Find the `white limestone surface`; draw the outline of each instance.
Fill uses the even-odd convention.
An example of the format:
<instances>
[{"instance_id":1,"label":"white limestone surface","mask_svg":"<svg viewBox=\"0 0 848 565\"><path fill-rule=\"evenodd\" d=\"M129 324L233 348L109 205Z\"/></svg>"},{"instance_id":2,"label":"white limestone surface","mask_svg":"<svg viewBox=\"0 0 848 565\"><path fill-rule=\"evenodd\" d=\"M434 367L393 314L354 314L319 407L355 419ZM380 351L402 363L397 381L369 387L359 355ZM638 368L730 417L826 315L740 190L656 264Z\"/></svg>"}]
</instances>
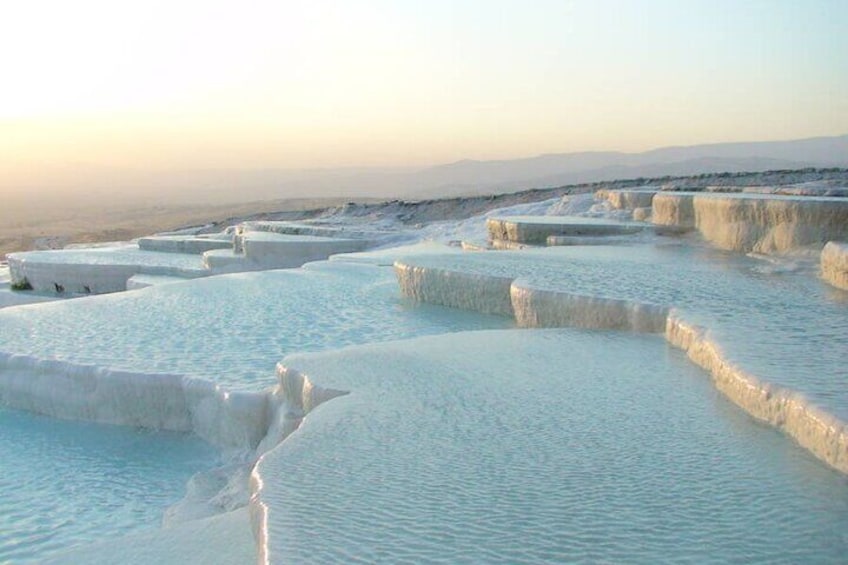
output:
<instances>
[{"instance_id":1,"label":"white limestone surface","mask_svg":"<svg viewBox=\"0 0 848 565\"><path fill-rule=\"evenodd\" d=\"M311 236L344 239L368 239L377 240L388 233L384 231L371 229L344 223L317 223L282 221L250 221L240 224L243 232L264 232L298 236Z\"/></svg>"},{"instance_id":2,"label":"white limestone surface","mask_svg":"<svg viewBox=\"0 0 848 565\"><path fill-rule=\"evenodd\" d=\"M58 418L181 432L192 432L213 445L224 449L242 452L257 446L267 430L266 397L260 392L233 392L225 390L210 381L171 373L118 370L105 364L101 365L2 352L0 356L0 402L5 406ZM5 309L3 313L21 309Z\"/></svg>"},{"instance_id":3,"label":"white limestone surface","mask_svg":"<svg viewBox=\"0 0 848 565\"><path fill-rule=\"evenodd\" d=\"M639 207L632 210L632 216L635 221L642 221L646 222L651 221L652 209L651 207Z\"/></svg>"},{"instance_id":4,"label":"white limestone surface","mask_svg":"<svg viewBox=\"0 0 848 565\"><path fill-rule=\"evenodd\" d=\"M823 279L835 287L848 290L848 244L834 241L829 241L822 250L820 262L821 264L821 275Z\"/></svg>"},{"instance_id":5,"label":"white limestone surface","mask_svg":"<svg viewBox=\"0 0 848 565\"><path fill-rule=\"evenodd\" d=\"M232 273L253 270L257 270L249 265L247 259L242 253L238 253L233 249L215 249L202 253L202 260L205 268L216 274L225 273Z\"/></svg>"},{"instance_id":6,"label":"white limestone surface","mask_svg":"<svg viewBox=\"0 0 848 565\"><path fill-rule=\"evenodd\" d=\"M531 246L530 245L513 241L499 239L495 239L491 241L492 249L500 251L515 251L525 249Z\"/></svg>"},{"instance_id":7,"label":"white limestone surface","mask_svg":"<svg viewBox=\"0 0 848 565\"><path fill-rule=\"evenodd\" d=\"M472 241L464 240L460 242L460 246L463 251L470 251L474 252L487 251L491 250L489 243L484 241Z\"/></svg>"},{"instance_id":8,"label":"white limestone surface","mask_svg":"<svg viewBox=\"0 0 848 565\"><path fill-rule=\"evenodd\" d=\"M199 255L210 250L232 248L232 234L211 234L206 236L183 235L159 235L139 238L137 243L140 249L150 251L181 253Z\"/></svg>"},{"instance_id":9,"label":"white limestone surface","mask_svg":"<svg viewBox=\"0 0 848 565\"><path fill-rule=\"evenodd\" d=\"M495 563L771 561L838 562L848 549L848 492L841 477L737 410L711 388L703 373L656 336L571 330L518 330L435 336L286 358L280 367L281 388L287 388L291 407L306 410L301 426L281 444L261 457L253 472L251 509L262 563L408 562ZM322 403L308 402L316 388L349 392Z\"/></svg>"},{"instance_id":10,"label":"white limestone surface","mask_svg":"<svg viewBox=\"0 0 848 565\"><path fill-rule=\"evenodd\" d=\"M126 285L126 290L136 290L156 285L177 283L186 281L186 279L182 277L169 276L163 275L154 275L138 274L128 278Z\"/></svg>"},{"instance_id":11,"label":"white limestone surface","mask_svg":"<svg viewBox=\"0 0 848 565\"><path fill-rule=\"evenodd\" d=\"M365 239L347 239L302 235L293 235L265 232L246 232L236 238L241 239L240 245L248 262L262 269L299 267L309 262L318 261L327 259L330 255L362 251L372 243Z\"/></svg>"},{"instance_id":12,"label":"white limestone surface","mask_svg":"<svg viewBox=\"0 0 848 565\"><path fill-rule=\"evenodd\" d=\"M362 263L371 265L391 267L398 258L405 257L411 257L423 255L444 254L459 254L463 252L463 248L429 240L425 240L405 245L387 247L365 251L333 255L328 258L331 262L339 261L344 262Z\"/></svg>"},{"instance_id":13,"label":"white limestone surface","mask_svg":"<svg viewBox=\"0 0 848 565\"><path fill-rule=\"evenodd\" d=\"M129 278L138 273L175 276L192 278L209 275L198 256L184 254L143 251L133 244L120 247L26 252L9 254L8 259L13 284L26 281L38 292L72 293L79 294L98 294L123 291Z\"/></svg>"},{"instance_id":14,"label":"white limestone surface","mask_svg":"<svg viewBox=\"0 0 848 565\"><path fill-rule=\"evenodd\" d=\"M677 226L689 228L695 228L694 193L670 192L659 192L654 197L652 201L651 221L655 224L660 225Z\"/></svg>"},{"instance_id":15,"label":"white limestone surface","mask_svg":"<svg viewBox=\"0 0 848 565\"><path fill-rule=\"evenodd\" d=\"M267 432L267 398L262 389L274 384L274 364L289 352L322 350L352 344L431 334L510 325L508 320L438 307L420 308L401 297L391 269L347 263L318 263L303 269L219 276L123 293L0 310L0 400L10 406L63 418L194 432L217 446L253 449Z\"/></svg>"},{"instance_id":16,"label":"white limestone surface","mask_svg":"<svg viewBox=\"0 0 848 565\"><path fill-rule=\"evenodd\" d=\"M665 193L655 196L651 218L654 223L666 225L694 226L707 241L719 248L734 251L777 254L812 248L818 252L827 241L848 239L848 199L829 197L802 197L755 194L677 193Z\"/></svg>"},{"instance_id":17,"label":"white limestone surface","mask_svg":"<svg viewBox=\"0 0 848 565\"><path fill-rule=\"evenodd\" d=\"M519 279L510 284L509 293L513 310L519 326L530 328L571 327L611 329L616 330L655 333L664 331L669 310L667 307L630 300L578 294L568 291L540 289L530 280Z\"/></svg>"},{"instance_id":18,"label":"white limestone surface","mask_svg":"<svg viewBox=\"0 0 848 565\"><path fill-rule=\"evenodd\" d=\"M559 236L553 235L547 237L546 246L586 246L595 245L628 244L633 243L636 236L631 235L615 236Z\"/></svg>"},{"instance_id":19,"label":"white limestone surface","mask_svg":"<svg viewBox=\"0 0 848 565\"><path fill-rule=\"evenodd\" d=\"M246 231L242 229L234 236L233 249L214 249L203 253L203 263L206 268L216 273L227 273L275 269L296 268L307 263L324 260L335 254L359 252L374 244L366 239L345 239L306 235L295 235L264 231Z\"/></svg>"},{"instance_id":20,"label":"white limestone surface","mask_svg":"<svg viewBox=\"0 0 848 565\"><path fill-rule=\"evenodd\" d=\"M844 181L834 180L817 180L787 185L769 186L754 186L742 187L743 192L805 196L835 196L844 197L848 196L848 186L846 186Z\"/></svg>"},{"instance_id":21,"label":"white limestone surface","mask_svg":"<svg viewBox=\"0 0 848 565\"><path fill-rule=\"evenodd\" d=\"M658 191L658 188L650 189L641 188L643 189L620 189L612 190L604 189L596 192L596 198L607 200L616 209L633 211L638 208L651 207L654 196Z\"/></svg>"},{"instance_id":22,"label":"white limestone surface","mask_svg":"<svg viewBox=\"0 0 848 565\"><path fill-rule=\"evenodd\" d=\"M486 223L489 218L520 216L570 216L591 215L594 200L591 194L581 193L535 202L529 202L508 207L490 210L482 214L474 216L458 221L437 221L423 227L417 233L421 238L444 242L457 242L468 241L483 244L491 239L487 229ZM462 201L451 204L453 214L462 209ZM599 215L606 215L605 211Z\"/></svg>"},{"instance_id":23,"label":"white limestone surface","mask_svg":"<svg viewBox=\"0 0 848 565\"><path fill-rule=\"evenodd\" d=\"M649 227L631 222L619 222L595 218L572 216L508 216L488 218L486 223L490 239L516 243L535 244L544 244L549 236L593 236L618 235L636 233Z\"/></svg>"},{"instance_id":24,"label":"white limestone surface","mask_svg":"<svg viewBox=\"0 0 848 565\"><path fill-rule=\"evenodd\" d=\"M0 308L23 305L27 304L52 301L58 298L55 294L46 295L37 293L30 291L20 291L12 290L11 276L7 264L0 264Z\"/></svg>"},{"instance_id":25,"label":"white limestone surface","mask_svg":"<svg viewBox=\"0 0 848 565\"><path fill-rule=\"evenodd\" d=\"M500 277L486 274L470 273L454 270L429 267L419 267L412 265L405 259L394 263L402 294L417 301L463 309L489 314L512 316L513 311L509 293L513 279L509 277Z\"/></svg>"},{"instance_id":26,"label":"white limestone surface","mask_svg":"<svg viewBox=\"0 0 848 565\"><path fill-rule=\"evenodd\" d=\"M396 267L401 289L410 297L464 307L455 297L457 293L486 299L487 309L509 301L519 325L532 327L569 326L624 329L665 333L673 344L688 349L666 326L671 307L677 309L676 319L703 329L706 342L722 363L694 360L717 375L730 366L734 387L721 389L748 411L780 428L834 467L848 473L848 401L843 348L833 347L848 337L848 319L844 306L812 272L772 269L755 259L679 244L657 246L548 248L516 253L470 254L460 257L420 257L399 261ZM749 389L756 392L759 408L741 392ZM458 291L453 278L461 278L463 284ZM491 293L488 287L498 284L499 292ZM479 291L473 289L477 278Z\"/></svg>"}]
</instances>

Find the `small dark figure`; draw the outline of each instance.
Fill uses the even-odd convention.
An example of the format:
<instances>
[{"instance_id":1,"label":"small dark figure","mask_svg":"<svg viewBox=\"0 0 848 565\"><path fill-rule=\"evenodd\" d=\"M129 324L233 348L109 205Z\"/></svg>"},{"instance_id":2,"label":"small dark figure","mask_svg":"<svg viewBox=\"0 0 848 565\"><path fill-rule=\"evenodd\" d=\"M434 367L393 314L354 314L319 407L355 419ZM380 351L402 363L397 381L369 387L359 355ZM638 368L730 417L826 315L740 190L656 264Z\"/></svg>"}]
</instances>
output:
<instances>
[{"instance_id":1,"label":"small dark figure","mask_svg":"<svg viewBox=\"0 0 848 565\"><path fill-rule=\"evenodd\" d=\"M64 293L64 286L54 282L54 285L56 293L60 293L58 294Z\"/></svg>"}]
</instances>

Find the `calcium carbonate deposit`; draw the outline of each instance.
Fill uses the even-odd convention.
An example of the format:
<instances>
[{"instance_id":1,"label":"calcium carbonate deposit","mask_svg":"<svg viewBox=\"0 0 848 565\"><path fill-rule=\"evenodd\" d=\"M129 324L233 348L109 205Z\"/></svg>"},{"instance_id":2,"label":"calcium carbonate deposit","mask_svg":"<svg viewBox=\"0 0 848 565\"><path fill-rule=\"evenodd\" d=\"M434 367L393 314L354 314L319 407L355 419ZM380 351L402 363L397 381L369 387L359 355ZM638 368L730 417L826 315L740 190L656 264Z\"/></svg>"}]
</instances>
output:
<instances>
[{"instance_id":1,"label":"calcium carbonate deposit","mask_svg":"<svg viewBox=\"0 0 848 565\"><path fill-rule=\"evenodd\" d=\"M445 562L455 563L700 562L836 563L848 556L848 379L847 202L830 182L822 193L814 183L728 192L631 183L590 193L567 189L464 200L341 206L294 221L261 220L221 226L213 233L166 234L94 249L16 253L0 269L0 563L212 563Z\"/></svg>"}]
</instances>

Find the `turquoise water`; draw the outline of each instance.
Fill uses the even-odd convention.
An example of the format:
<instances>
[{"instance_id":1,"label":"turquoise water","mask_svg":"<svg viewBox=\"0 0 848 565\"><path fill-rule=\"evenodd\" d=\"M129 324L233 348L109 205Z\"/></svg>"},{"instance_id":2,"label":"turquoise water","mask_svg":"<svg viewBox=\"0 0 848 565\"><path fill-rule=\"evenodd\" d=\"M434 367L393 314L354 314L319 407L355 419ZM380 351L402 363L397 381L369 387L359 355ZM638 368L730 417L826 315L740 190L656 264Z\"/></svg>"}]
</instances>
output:
<instances>
[{"instance_id":1,"label":"turquoise water","mask_svg":"<svg viewBox=\"0 0 848 565\"><path fill-rule=\"evenodd\" d=\"M580 295L619 299L678 308L686 320L706 327L729 359L765 381L801 392L815 404L844 420L848 420L848 370L845 339L848 334L848 303L830 286L818 280L814 270L796 265L785 265L681 243L670 240L668 244L555 248L508 252L422 257L411 257L409 264L512 277L533 288L556 290Z\"/></svg>"},{"instance_id":2,"label":"turquoise water","mask_svg":"<svg viewBox=\"0 0 848 565\"><path fill-rule=\"evenodd\" d=\"M718 562L841 562L848 553L848 481L771 429L756 423L716 392L705 375L659 337L576 330L473 332L467 330L512 327L510 320L402 300L391 269L340 262L314 264L305 269L222 276L119 294L0 311L0 353L143 373L175 373L214 381L231 389L256 391L275 383L274 364L285 355L302 351L285 362L305 371L315 383L352 392L318 408L295 435L263 459L256 472L264 479L263 501L269 506L268 553L281 562ZM686 318L709 327L729 357L762 378L801 391L833 413L845 417L848 406L843 338L848 334L848 303L808 272L704 249L673 245L573 248L415 258L414 263L519 277L533 286L681 307ZM50 420L0 408L0 562L43 559L72 544L85 544L158 527L164 509L182 497L190 474L214 466L217 454L193 437ZM387 254L357 259L385 264Z\"/></svg>"},{"instance_id":3,"label":"turquoise water","mask_svg":"<svg viewBox=\"0 0 848 565\"><path fill-rule=\"evenodd\" d=\"M256 472L265 479L261 500L269 505L268 546L272 561L300 563L359 562L530 563L839 563L848 555L848 482L777 432L753 421L714 390L708 377L657 336L572 330L513 330L440 336L289 358L284 363L306 373L315 384L352 391L315 409L295 434L261 461Z\"/></svg>"},{"instance_id":4,"label":"turquoise water","mask_svg":"<svg viewBox=\"0 0 848 565\"><path fill-rule=\"evenodd\" d=\"M184 496L186 483L193 473L215 467L219 456L215 450L195 437L181 434L145 431L122 427L56 420L0 407L0 563L38 562L72 545L90 543L134 532L159 528L165 510Z\"/></svg>"},{"instance_id":5,"label":"turquoise water","mask_svg":"<svg viewBox=\"0 0 848 565\"><path fill-rule=\"evenodd\" d=\"M112 295L93 296L64 302L24 308L0 310L0 353L11 353L41 359L55 359L73 365L85 364L140 373L162 373L192 376L217 383L231 390L260 390L275 383L274 369L277 361L287 354L300 351L317 351L346 345L431 334L511 325L507 320L433 306L421 308L400 297L392 269L333 262L317 264L312 268L219 276Z\"/></svg>"},{"instance_id":6,"label":"turquoise water","mask_svg":"<svg viewBox=\"0 0 848 565\"><path fill-rule=\"evenodd\" d=\"M29 260L39 263L60 263L90 265L128 265L146 267L161 267L203 271L202 259L197 255L140 250L135 244L116 247L88 248L57 250L31 251L19 254Z\"/></svg>"}]
</instances>

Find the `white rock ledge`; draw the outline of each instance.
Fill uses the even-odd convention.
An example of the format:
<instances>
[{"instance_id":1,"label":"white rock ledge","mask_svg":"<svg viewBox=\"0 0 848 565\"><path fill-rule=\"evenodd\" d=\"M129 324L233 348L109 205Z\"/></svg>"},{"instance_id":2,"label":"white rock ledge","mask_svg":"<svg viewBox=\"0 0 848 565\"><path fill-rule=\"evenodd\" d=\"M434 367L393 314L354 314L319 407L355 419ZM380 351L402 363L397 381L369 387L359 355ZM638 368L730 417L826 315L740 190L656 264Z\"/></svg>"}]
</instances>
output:
<instances>
[{"instance_id":1,"label":"white rock ledge","mask_svg":"<svg viewBox=\"0 0 848 565\"><path fill-rule=\"evenodd\" d=\"M651 221L655 224L660 225L679 226L689 228L695 228L695 215L693 203L694 194L686 193L680 193L666 192L656 194L652 201Z\"/></svg>"},{"instance_id":2,"label":"white rock ledge","mask_svg":"<svg viewBox=\"0 0 848 565\"><path fill-rule=\"evenodd\" d=\"M349 392L316 386L305 374L278 363L277 368L278 383L271 395L269 423L265 437L256 449L259 457L250 477L250 492L249 509L254 536L256 540L259 563L269 563L269 536L268 532L269 506L263 500L264 483L257 469L264 455L282 442L285 438L298 429L306 415L322 403Z\"/></svg>"},{"instance_id":3,"label":"white rock ledge","mask_svg":"<svg viewBox=\"0 0 848 565\"><path fill-rule=\"evenodd\" d=\"M192 255L143 251L130 246L122 248L20 252L7 255L13 284L28 283L36 292L64 294L100 294L124 291L130 278L137 274L178 277L186 279L208 276L210 272L204 269L199 257Z\"/></svg>"},{"instance_id":4,"label":"white rock ledge","mask_svg":"<svg viewBox=\"0 0 848 565\"><path fill-rule=\"evenodd\" d=\"M752 416L781 430L818 458L842 473L848 474L848 426L837 418L812 406L800 395L792 391L772 386L725 360L719 345L708 338L706 330L688 323L673 313L668 317L665 334L666 340L672 345L685 351L690 360L710 373L717 389Z\"/></svg>"},{"instance_id":5,"label":"white rock ledge","mask_svg":"<svg viewBox=\"0 0 848 565\"><path fill-rule=\"evenodd\" d=\"M651 220L656 224L696 228L704 239L719 248L732 251L777 254L812 248L818 251L826 241L848 239L848 199L843 198L778 196L774 195L677 193L657 193L653 200Z\"/></svg>"},{"instance_id":6,"label":"white rock ledge","mask_svg":"<svg viewBox=\"0 0 848 565\"><path fill-rule=\"evenodd\" d=\"M561 216L514 216L499 218L489 218L486 223L490 239L496 242L503 241L524 244L531 244L544 245L550 236L601 236L620 235L637 233L651 228L651 226L634 223L599 220L590 218Z\"/></svg>"},{"instance_id":7,"label":"white rock ledge","mask_svg":"<svg viewBox=\"0 0 848 565\"><path fill-rule=\"evenodd\" d=\"M718 344L708 338L706 331L685 321L667 307L629 301L577 295L561 291L537 289L519 280L512 281L507 277L465 273L451 270L420 267L398 261L394 266L402 294L415 300L489 313L512 314L520 327L544 328L573 326L585 328L623 330L640 332L663 333L670 344L685 351L692 361L710 373L716 388L749 414L781 430L817 457L840 472L848 474L848 426L839 419L816 408L795 392L775 387L745 372L725 359Z\"/></svg>"},{"instance_id":8,"label":"white rock ledge","mask_svg":"<svg viewBox=\"0 0 848 565\"><path fill-rule=\"evenodd\" d=\"M280 234L273 232L255 231L243 231L235 236L232 249L214 249L203 253L203 263L206 268L216 273L221 273L290 268L296 268L310 262L324 260L332 255L362 251L373 244L369 239L342 239L317 236Z\"/></svg>"},{"instance_id":9,"label":"white rock ledge","mask_svg":"<svg viewBox=\"0 0 848 565\"><path fill-rule=\"evenodd\" d=\"M236 238L241 240L240 245L249 263L265 269L272 268L295 268L309 262L327 259L330 255L362 251L372 244L369 240L361 239L345 239L314 236L298 236L272 233L268 232L248 232Z\"/></svg>"},{"instance_id":10,"label":"white rock ledge","mask_svg":"<svg viewBox=\"0 0 848 565\"><path fill-rule=\"evenodd\" d=\"M417 301L491 314L513 316L512 302L510 296L510 288L513 278L481 275L456 271L418 267L396 260L394 267L402 294Z\"/></svg>"},{"instance_id":11,"label":"white rock ledge","mask_svg":"<svg viewBox=\"0 0 848 565\"><path fill-rule=\"evenodd\" d=\"M613 190L603 189L595 192L596 199L606 200L616 209L633 211L638 208L647 208L651 207L654 196L659 191L656 189L625 189Z\"/></svg>"},{"instance_id":12,"label":"white rock ledge","mask_svg":"<svg viewBox=\"0 0 848 565\"><path fill-rule=\"evenodd\" d=\"M0 404L57 418L194 433L211 444L226 450L246 451L255 448L266 434L268 417L267 393L239 393L229 392L208 381L167 374L143 374L105 369L87 365L76 365L58 361L41 360L19 355L0 354Z\"/></svg>"},{"instance_id":13,"label":"white rock ledge","mask_svg":"<svg viewBox=\"0 0 848 565\"><path fill-rule=\"evenodd\" d=\"M668 308L628 301L573 294L561 291L537 289L517 279L510 287L510 297L518 326L525 328L542 328L575 327L590 329L608 329L652 333L661 333L665 326Z\"/></svg>"},{"instance_id":14,"label":"white rock ledge","mask_svg":"<svg viewBox=\"0 0 848 565\"><path fill-rule=\"evenodd\" d=\"M832 241L825 245L821 254L821 277L830 284L841 289L848 290L848 243L843 243Z\"/></svg>"},{"instance_id":15,"label":"white rock ledge","mask_svg":"<svg viewBox=\"0 0 848 565\"><path fill-rule=\"evenodd\" d=\"M197 237L175 236L151 236L141 238L137 241L139 249L150 251L192 254L200 255L207 251L215 249L223 249L232 248L232 237L223 238L219 237Z\"/></svg>"}]
</instances>

